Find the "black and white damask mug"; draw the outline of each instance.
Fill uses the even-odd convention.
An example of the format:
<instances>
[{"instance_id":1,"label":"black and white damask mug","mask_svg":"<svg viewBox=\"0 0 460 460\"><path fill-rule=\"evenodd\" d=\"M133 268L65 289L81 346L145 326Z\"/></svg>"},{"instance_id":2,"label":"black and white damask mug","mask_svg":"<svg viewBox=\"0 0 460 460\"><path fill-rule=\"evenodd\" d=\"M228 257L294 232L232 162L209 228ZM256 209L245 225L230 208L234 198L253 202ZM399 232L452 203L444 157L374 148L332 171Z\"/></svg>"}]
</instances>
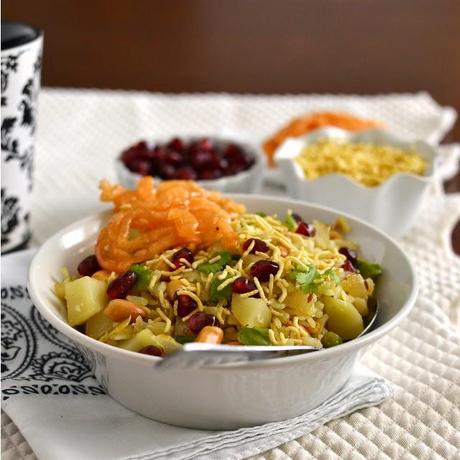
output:
<instances>
[{"instance_id":1,"label":"black and white damask mug","mask_svg":"<svg viewBox=\"0 0 460 460\"><path fill-rule=\"evenodd\" d=\"M1 171L1 253L26 246L31 236L30 217L33 180L34 143L37 119L37 108L40 85L40 77L43 35L41 31L28 25L14 22L2 21L1 26Z\"/></svg>"}]
</instances>

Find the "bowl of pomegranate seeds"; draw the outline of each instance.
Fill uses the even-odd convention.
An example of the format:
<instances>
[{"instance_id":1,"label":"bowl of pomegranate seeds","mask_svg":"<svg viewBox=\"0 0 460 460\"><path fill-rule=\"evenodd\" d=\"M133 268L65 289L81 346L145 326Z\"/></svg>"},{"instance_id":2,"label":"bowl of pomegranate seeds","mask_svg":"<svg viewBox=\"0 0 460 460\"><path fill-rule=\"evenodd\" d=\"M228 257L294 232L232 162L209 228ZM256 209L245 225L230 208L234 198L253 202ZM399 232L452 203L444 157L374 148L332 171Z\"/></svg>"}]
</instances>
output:
<instances>
[{"instance_id":1,"label":"bowl of pomegranate seeds","mask_svg":"<svg viewBox=\"0 0 460 460\"><path fill-rule=\"evenodd\" d=\"M176 137L171 139L159 140L152 143L141 141L125 149L117 159L116 168L119 182L126 187L134 187L140 177L150 175L161 181L166 180L194 180L207 189L228 192L238 192L249 193L257 191L261 183L264 165L264 157L259 151L247 144L216 137Z\"/></svg>"}]
</instances>

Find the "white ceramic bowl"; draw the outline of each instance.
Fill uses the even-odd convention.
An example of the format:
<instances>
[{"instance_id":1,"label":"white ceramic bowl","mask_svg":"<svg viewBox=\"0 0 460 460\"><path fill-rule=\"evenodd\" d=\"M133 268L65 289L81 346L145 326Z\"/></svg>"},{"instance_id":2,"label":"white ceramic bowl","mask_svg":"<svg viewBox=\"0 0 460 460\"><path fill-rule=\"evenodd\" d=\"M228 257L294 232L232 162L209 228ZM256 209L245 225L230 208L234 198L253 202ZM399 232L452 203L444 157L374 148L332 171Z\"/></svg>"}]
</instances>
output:
<instances>
[{"instance_id":1,"label":"white ceramic bowl","mask_svg":"<svg viewBox=\"0 0 460 460\"><path fill-rule=\"evenodd\" d=\"M256 193L259 189L261 185L266 161L265 157L261 151L248 143L236 139L223 137L209 136L181 136L181 139L188 143L206 137L214 143L218 145L233 143L241 147L255 157L255 163L249 169L231 176L225 176L216 180L196 181L199 185L209 190L230 193ZM115 166L118 182L125 187L134 189L138 181L142 176L129 170L121 160L120 154L115 161ZM171 140L171 136L167 138L158 138L151 142L150 145L163 144ZM157 183L161 181L160 177L155 179Z\"/></svg>"},{"instance_id":2,"label":"white ceramic bowl","mask_svg":"<svg viewBox=\"0 0 460 460\"><path fill-rule=\"evenodd\" d=\"M354 365L366 349L400 323L410 310L415 300L416 292L416 280L411 264L399 246L382 232L359 220L348 217L353 229L350 237L358 242L366 258L382 264L384 273L378 283L377 294L380 304L380 312L376 329L361 337L339 346L307 354L261 361L204 368L199 370L158 370L153 364L158 358L130 352L96 341L72 328L65 321L63 305L53 292L54 281L60 278L60 268L66 266L73 272L82 258L93 252L97 232L110 213L104 212L79 221L56 234L43 244L33 259L29 271L29 292L36 306L44 317L57 329L77 344L92 361L96 377L113 398L134 411L154 419L171 424L206 429L230 429L286 419L299 415L317 406L340 389L351 375ZM338 215L336 211L292 200L256 196L234 195L235 199L245 204L249 210L285 215L287 209L291 209L310 221L314 219L333 223Z\"/></svg>"},{"instance_id":3,"label":"white ceramic bowl","mask_svg":"<svg viewBox=\"0 0 460 460\"><path fill-rule=\"evenodd\" d=\"M394 237L398 237L405 233L413 223L421 204L425 192L432 181L438 156L436 150L425 142L406 142L382 130L369 130L358 133L353 133L337 128L330 127L320 129L302 137L287 139L276 152L274 158L276 163L281 170L290 196L294 198L329 206L358 217L378 227ZM306 180L302 169L294 160L305 146L315 142L321 138L335 138L353 142L369 142L374 144L391 145L406 149L413 147L427 162L427 172L423 177L405 173L398 173L392 176L380 186L374 187L364 186L341 174L330 174L322 176L315 180Z\"/></svg>"}]
</instances>

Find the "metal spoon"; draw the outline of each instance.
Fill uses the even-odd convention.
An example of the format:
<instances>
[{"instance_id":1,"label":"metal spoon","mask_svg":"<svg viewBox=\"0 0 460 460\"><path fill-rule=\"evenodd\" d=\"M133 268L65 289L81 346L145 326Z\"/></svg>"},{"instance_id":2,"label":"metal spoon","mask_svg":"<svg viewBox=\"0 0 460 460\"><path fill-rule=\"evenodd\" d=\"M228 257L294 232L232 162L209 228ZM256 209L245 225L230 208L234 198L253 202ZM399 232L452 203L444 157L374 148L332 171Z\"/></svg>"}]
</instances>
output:
<instances>
[{"instance_id":1,"label":"metal spoon","mask_svg":"<svg viewBox=\"0 0 460 460\"><path fill-rule=\"evenodd\" d=\"M182 350L165 356L162 360L158 361L156 367L163 369L190 369L203 367L220 365L229 363L242 362L288 356L316 351L322 349L321 347L302 345L264 346L252 346L242 345L238 346L228 345L217 345L204 343L193 342L184 344ZM365 319L367 324L358 337L362 336L370 330L374 324L378 314L379 305L376 301L374 305L369 305L370 309L369 313Z\"/></svg>"}]
</instances>

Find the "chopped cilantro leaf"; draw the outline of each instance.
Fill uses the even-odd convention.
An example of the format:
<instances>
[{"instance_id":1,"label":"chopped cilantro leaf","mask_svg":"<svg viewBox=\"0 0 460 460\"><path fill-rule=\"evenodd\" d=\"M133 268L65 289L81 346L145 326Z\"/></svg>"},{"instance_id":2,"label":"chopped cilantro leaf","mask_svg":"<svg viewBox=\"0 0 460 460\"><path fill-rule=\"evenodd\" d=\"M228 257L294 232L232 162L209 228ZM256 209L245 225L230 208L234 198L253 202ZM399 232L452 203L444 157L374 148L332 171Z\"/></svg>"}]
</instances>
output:
<instances>
[{"instance_id":1,"label":"chopped cilantro leaf","mask_svg":"<svg viewBox=\"0 0 460 460\"><path fill-rule=\"evenodd\" d=\"M284 223L288 228L288 229L292 231L296 229L297 225L297 224L292 214L287 214Z\"/></svg>"},{"instance_id":2,"label":"chopped cilantro leaf","mask_svg":"<svg viewBox=\"0 0 460 460\"><path fill-rule=\"evenodd\" d=\"M324 275L331 279L336 285L340 284L340 279L336 273L333 269L329 269L324 272Z\"/></svg>"},{"instance_id":3,"label":"chopped cilantro leaf","mask_svg":"<svg viewBox=\"0 0 460 460\"><path fill-rule=\"evenodd\" d=\"M358 259L357 263L357 267L361 275L365 278L375 278L382 274L382 269L380 265L376 263L374 263L367 261Z\"/></svg>"},{"instance_id":4,"label":"chopped cilantro leaf","mask_svg":"<svg viewBox=\"0 0 460 460\"><path fill-rule=\"evenodd\" d=\"M252 328L248 327L243 327L239 332L238 338L240 343L244 345L271 345L269 337L268 329L264 328L256 327Z\"/></svg>"},{"instance_id":5,"label":"chopped cilantro leaf","mask_svg":"<svg viewBox=\"0 0 460 460\"><path fill-rule=\"evenodd\" d=\"M136 273L137 277L136 283L133 288L139 291L146 290L149 285L153 275L153 271L142 265L138 264L135 264L130 267L130 270Z\"/></svg>"},{"instance_id":6,"label":"chopped cilantro leaf","mask_svg":"<svg viewBox=\"0 0 460 460\"><path fill-rule=\"evenodd\" d=\"M290 272L289 276L291 280L295 280L298 286L305 292L312 292L316 289L315 280L319 278L320 276L319 272L317 271L315 266L311 265L306 269L297 269Z\"/></svg>"},{"instance_id":7,"label":"chopped cilantro leaf","mask_svg":"<svg viewBox=\"0 0 460 460\"><path fill-rule=\"evenodd\" d=\"M212 302L217 302L221 300L225 300L229 301L232 295L232 284L227 285L222 289L218 291L218 288L226 279L220 280L216 275L212 280L210 284L209 297Z\"/></svg>"},{"instance_id":8,"label":"chopped cilantro leaf","mask_svg":"<svg viewBox=\"0 0 460 460\"><path fill-rule=\"evenodd\" d=\"M226 265L230 264L232 261L232 257L230 253L226 251L222 251L217 254L221 257L217 262L211 263L207 262L202 264L197 267L197 270L206 274L212 273L216 273L224 269Z\"/></svg>"}]
</instances>

